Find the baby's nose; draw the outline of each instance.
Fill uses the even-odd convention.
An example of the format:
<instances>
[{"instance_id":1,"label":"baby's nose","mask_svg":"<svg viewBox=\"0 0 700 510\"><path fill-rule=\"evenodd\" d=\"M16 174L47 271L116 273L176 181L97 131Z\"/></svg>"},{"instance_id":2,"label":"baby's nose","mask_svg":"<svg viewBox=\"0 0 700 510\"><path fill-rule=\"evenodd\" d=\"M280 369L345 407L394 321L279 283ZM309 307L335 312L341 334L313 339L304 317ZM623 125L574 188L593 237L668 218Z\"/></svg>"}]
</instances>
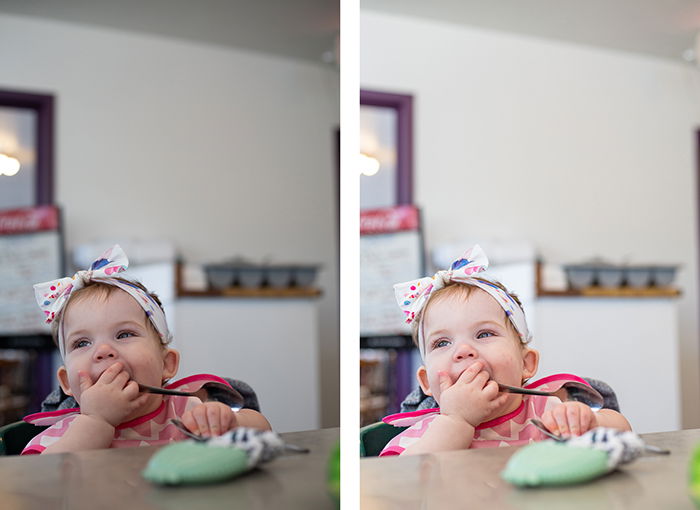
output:
<instances>
[{"instance_id":1,"label":"baby's nose","mask_svg":"<svg viewBox=\"0 0 700 510\"><path fill-rule=\"evenodd\" d=\"M116 357L116 353L115 349L111 346L107 344L100 344L97 348L95 352L95 359L100 360L114 358Z\"/></svg>"},{"instance_id":2,"label":"baby's nose","mask_svg":"<svg viewBox=\"0 0 700 510\"><path fill-rule=\"evenodd\" d=\"M469 344L464 343L456 346L455 352L455 358L458 360L469 358L477 358L477 351Z\"/></svg>"}]
</instances>

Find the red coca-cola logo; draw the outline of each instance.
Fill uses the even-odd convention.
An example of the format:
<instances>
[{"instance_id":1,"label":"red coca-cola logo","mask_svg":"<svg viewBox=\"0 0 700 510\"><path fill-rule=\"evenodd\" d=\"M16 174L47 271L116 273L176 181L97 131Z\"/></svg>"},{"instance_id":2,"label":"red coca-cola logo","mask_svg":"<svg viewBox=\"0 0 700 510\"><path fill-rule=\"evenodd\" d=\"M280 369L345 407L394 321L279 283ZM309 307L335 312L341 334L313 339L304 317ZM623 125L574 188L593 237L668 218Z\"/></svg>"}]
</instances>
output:
<instances>
[{"instance_id":1,"label":"red coca-cola logo","mask_svg":"<svg viewBox=\"0 0 700 510\"><path fill-rule=\"evenodd\" d=\"M419 217L418 210L415 206L407 205L402 206L387 208L367 210L361 211L360 222L360 231L362 235L386 233L414 230L419 229Z\"/></svg>"},{"instance_id":2,"label":"red coca-cola logo","mask_svg":"<svg viewBox=\"0 0 700 510\"><path fill-rule=\"evenodd\" d=\"M14 234L58 229L58 209L54 206L41 206L37 207L0 211L0 234Z\"/></svg>"}]
</instances>

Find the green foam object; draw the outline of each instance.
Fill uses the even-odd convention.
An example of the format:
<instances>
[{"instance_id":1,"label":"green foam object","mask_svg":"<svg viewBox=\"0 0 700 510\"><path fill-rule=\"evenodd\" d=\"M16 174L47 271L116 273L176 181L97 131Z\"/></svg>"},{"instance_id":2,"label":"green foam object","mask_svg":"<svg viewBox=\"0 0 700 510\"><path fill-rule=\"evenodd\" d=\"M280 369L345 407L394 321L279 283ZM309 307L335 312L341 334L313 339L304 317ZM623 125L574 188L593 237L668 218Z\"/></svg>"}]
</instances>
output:
<instances>
[{"instance_id":1,"label":"green foam object","mask_svg":"<svg viewBox=\"0 0 700 510\"><path fill-rule=\"evenodd\" d=\"M336 504L336 508L340 506L340 442L337 441L330 455L328 463L328 488L329 492Z\"/></svg>"},{"instance_id":2,"label":"green foam object","mask_svg":"<svg viewBox=\"0 0 700 510\"><path fill-rule=\"evenodd\" d=\"M247 454L239 448L233 447L213 447L200 443L185 441L170 444L157 451L149 461L143 473L144 478L154 483L166 485L195 484L213 483L234 477L249 470Z\"/></svg>"},{"instance_id":3,"label":"green foam object","mask_svg":"<svg viewBox=\"0 0 700 510\"><path fill-rule=\"evenodd\" d=\"M690 496L696 507L700 509L700 445L697 445L695 448L690 460L689 469L689 490Z\"/></svg>"},{"instance_id":4,"label":"green foam object","mask_svg":"<svg viewBox=\"0 0 700 510\"><path fill-rule=\"evenodd\" d=\"M517 486L523 487L556 486L575 484L591 480L605 474L610 471L607 465L607 454L602 451L589 448L568 446L562 443L546 441L529 444L517 451L510 459L501 475L503 479Z\"/></svg>"}]
</instances>

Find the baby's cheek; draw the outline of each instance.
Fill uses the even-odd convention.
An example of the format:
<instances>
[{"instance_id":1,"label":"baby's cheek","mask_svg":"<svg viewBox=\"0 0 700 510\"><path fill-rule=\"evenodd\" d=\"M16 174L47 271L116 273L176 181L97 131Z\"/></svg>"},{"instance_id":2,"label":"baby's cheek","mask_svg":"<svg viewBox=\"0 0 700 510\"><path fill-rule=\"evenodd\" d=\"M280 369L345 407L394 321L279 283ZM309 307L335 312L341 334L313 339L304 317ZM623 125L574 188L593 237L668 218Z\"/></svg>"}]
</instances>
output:
<instances>
[{"instance_id":1,"label":"baby's cheek","mask_svg":"<svg viewBox=\"0 0 700 510\"><path fill-rule=\"evenodd\" d=\"M507 360L504 366L509 373L513 375L514 378L519 379L523 371L524 368L523 359L514 355L510 355Z\"/></svg>"},{"instance_id":2,"label":"baby's cheek","mask_svg":"<svg viewBox=\"0 0 700 510\"><path fill-rule=\"evenodd\" d=\"M429 378L429 382L430 388L429 388L433 398L438 402L439 402L441 392L439 383L439 379L437 377L433 377Z\"/></svg>"},{"instance_id":3,"label":"baby's cheek","mask_svg":"<svg viewBox=\"0 0 700 510\"><path fill-rule=\"evenodd\" d=\"M72 388L78 388L75 391L71 390L73 395L69 395L74 398L78 405L80 405L82 395L79 389L79 387L73 384Z\"/></svg>"}]
</instances>

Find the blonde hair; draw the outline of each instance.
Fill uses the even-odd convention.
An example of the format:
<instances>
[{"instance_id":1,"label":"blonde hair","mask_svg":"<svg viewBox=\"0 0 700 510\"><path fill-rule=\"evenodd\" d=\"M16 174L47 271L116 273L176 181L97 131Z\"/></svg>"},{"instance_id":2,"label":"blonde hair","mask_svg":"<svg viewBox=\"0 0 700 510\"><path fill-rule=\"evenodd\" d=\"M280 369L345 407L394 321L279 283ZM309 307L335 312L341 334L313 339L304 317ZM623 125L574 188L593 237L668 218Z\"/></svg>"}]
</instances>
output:
<instances>
[{"instance_id":1,"label":"blonde hair","mask_svg":"<svg viewBox=\"0 0 700 510\"><path fill-rule=\"evenodd\" d=\"M412 330L412 338L415 345L419 348L418 336L419 330L422 326L423 319L428 309L431 305L453 296L459 296L466 300L474 290L482 290L477 287L467 283L449 280L445 282L444 287L431 293L429 300L417 314L411 324ZM524 311L521 301L515 293L508 291L506 287L500 282L474 277L475 280L486 283L495 285L503 291L514 300L520 309ZM507 327L515 333L517 338L521 338L515 327L504 311L503 312ZM520 343L524 345L528 344L520 339Z\"/></svg>"},{"instance_id":2,"label":"blonde hair","mask_svg":"<svg viewBox=\"0 0 700 510\"><path fill-rule=\"evenodd\" d=\"M68 308L72 303L82 301L92 297L100 298L105 300L117 290L124 291L118 287L101 281L90 280L81 288L72 293L69 300L56 316L51 325L51 333L55 345L58 346L58 338L59 328L62 327L63 318ZM144 285L139 282L130 280L120 277L113 277L112 279L127 283L140 289L155 301L164 313L163 306L157 294L149 291ZM144 311L147 327L158 335L158 333L151 321Z\"/></svg>"}]
</instances>

